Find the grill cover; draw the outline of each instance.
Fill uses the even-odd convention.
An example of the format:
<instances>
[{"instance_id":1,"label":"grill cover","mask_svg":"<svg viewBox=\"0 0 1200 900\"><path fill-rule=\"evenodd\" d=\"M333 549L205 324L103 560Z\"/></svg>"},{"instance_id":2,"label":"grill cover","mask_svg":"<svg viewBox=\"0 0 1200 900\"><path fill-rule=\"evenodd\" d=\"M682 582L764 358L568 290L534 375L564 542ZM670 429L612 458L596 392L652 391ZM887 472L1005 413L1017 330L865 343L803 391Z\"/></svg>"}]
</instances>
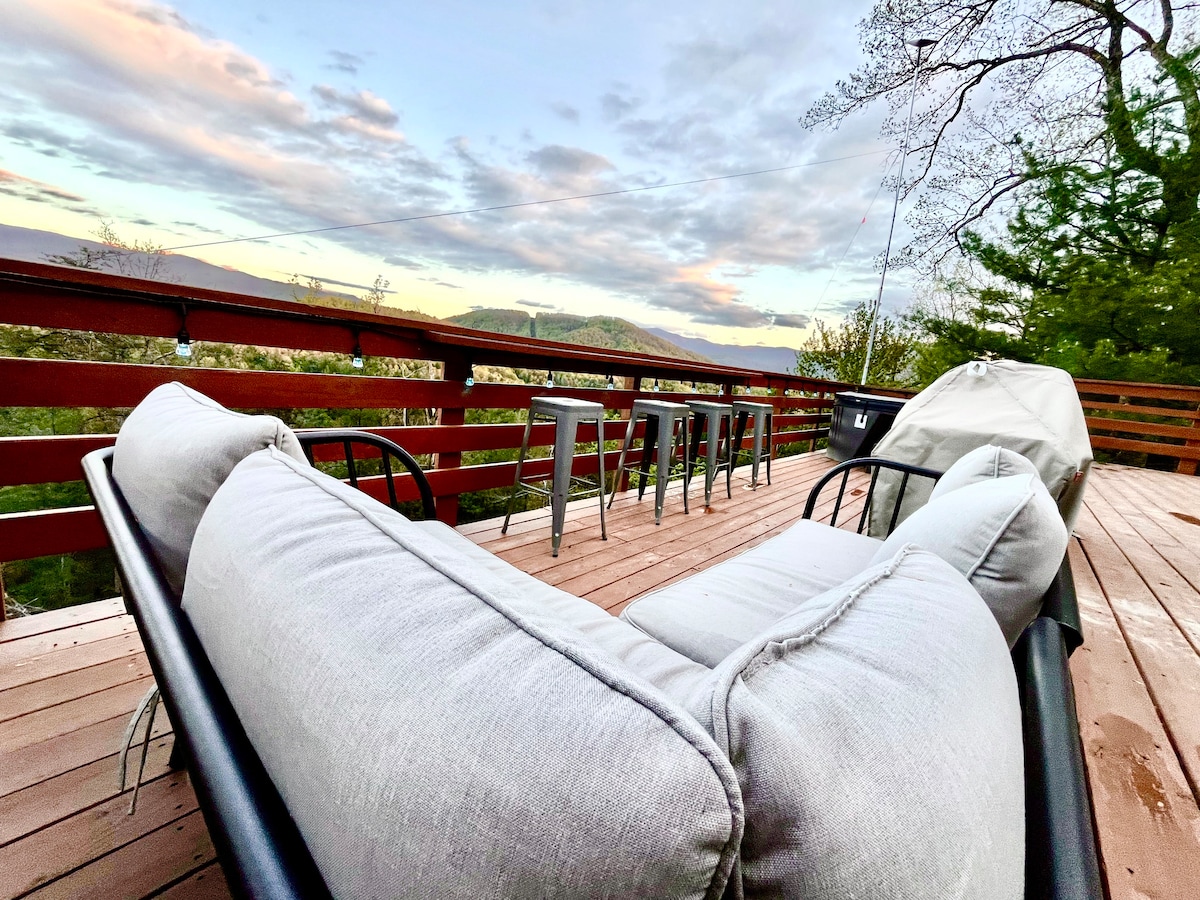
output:
<instances>
[{"instance_id":1,"label":"grill cover","mask_svg":"<svg viewBox=\"0 0 1200 900\"><path fill-rule=\"evenodd\" d=\"M987 362L977 361L950 370L905 404L890 431L878 442L872 455L943 471L964 454L982 445L995 444L1020 453L1032 461L1060 509L1069 530L1075 521L1093 454L1084 415L1072 377L1062 369L1005 360ZM868 533L884 537L901 475L881 470ZM899 521L926 502L933 485L926 479L912 478L906 490Z\"/></svg>"}]
</instances>

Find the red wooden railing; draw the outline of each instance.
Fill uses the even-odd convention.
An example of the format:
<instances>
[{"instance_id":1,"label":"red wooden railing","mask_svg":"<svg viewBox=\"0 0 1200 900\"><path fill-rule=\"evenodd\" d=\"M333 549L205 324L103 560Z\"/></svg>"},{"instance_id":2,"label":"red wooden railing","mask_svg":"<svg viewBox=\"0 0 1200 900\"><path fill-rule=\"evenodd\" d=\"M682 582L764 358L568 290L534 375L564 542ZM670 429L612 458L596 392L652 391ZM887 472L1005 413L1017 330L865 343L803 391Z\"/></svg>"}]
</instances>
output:
<instances>
[{"instance_id":1,"label":"red wooden railing","mask_svg":"<svg viewBox=\"0 0 1200 900\"><path fill-rule=\"evenodd\" d=\"M853 386L786 375L487 333L448 325L236 295L44 265L0 260L0 323L173 339L184 323L192 340L349 354L357 344L365 355L441 362L439 380L225 369L32 358L0 358L0 406L121 409L135 406L155 385L178 380L235 409L436 409L438 425L376 429L417 454L432 454L436 462L428 477L436 495L439 518L454 523L460 494L512 485L515 462L462 466L465 451L517 449L524 424L464 425L466 409L527 409L531 398L547 392L543 385L464 383L472 366L503 366L621 378L622 389L555 388L554 393L600 401L608 410L627 411L639 395L675 400L753 388L776 407L774 439L778 447L803 440L811 444L827 434L833 393ZM90 506L0 515L0 562L104 547L105 537ZM79 459L85 452L114 441L111 435L0 437L0 486L71 481L80 478ZM702 385L695 393L650 393L643 388L653 379ZM553 427L536 426L531 444L544 447L553 441ZM622 437L627 419L606 422L606 439ZM548 459L530 463L529 474L550 473ZM595 428L581 432L580 441L595 440ZM582 475L591 460L581 456L576 465Z\"/></svg>"},{"instance_id":2,"label":"red wooden railing","mask_svg":"<svg viewBox=\"0 0 1200 900\"><path fill-rule=\"evenodd\" d=\"M524 410L546 387L517 384L464 384L472 365L513 367L620 378L621 389L554 388L555 393L595 400L624 415L652 379L701 384L699 391L649 394L660 399L678 400L751 389L776 406L775 446L814 441L827 435L834 392L855 386L788 375L494 334L449 325L223 293L80 270L0 259L0 324L174 339L185 322L192 340L347 355L357 344L365 355L440 362L441 378L422 379L203 368L192 365L146 365L54 359L0 358L0 407L29 407L122 409L132 407L156 385L178 379L234 409L436 409L438 425L375 429L417 454L431 454L435 461L429 476L442 520L455 522L461 494L512 485L515 462L462 466L464 451L515 449L520 445L523 424L467 425L467 409ZM1176 460L1178 472L1195 473L1200 454L1200 388L1078 380L1095 448L1156 455ZM92 508L85 507L0 514L0 562L105 547L105 537ZM0 487L74 481L80 478L79 457L114 440L111 435L0 436ZM543 447L553 441L552 425L535 427L532 444ZM609 440L624 435L625 419L606 423ZM549 473L548 459L532 463L530 474ZM580 475L592 464L589 457L576 460ZM586 429L580 440L595 440Z\"/></svg>"},{"instance_id":3,"label":"red wooden railing","mask_svg":"<svg viewBox=\"0 0 1200 900\"><path fill-rule=\"evenodd\" d=\"M1200 455L1200 387L1102 381L1087 379L1076 379L1094 448L1157 456L1176 461L1175 471L1195 476Z\"/></svg>"}]
</instances>

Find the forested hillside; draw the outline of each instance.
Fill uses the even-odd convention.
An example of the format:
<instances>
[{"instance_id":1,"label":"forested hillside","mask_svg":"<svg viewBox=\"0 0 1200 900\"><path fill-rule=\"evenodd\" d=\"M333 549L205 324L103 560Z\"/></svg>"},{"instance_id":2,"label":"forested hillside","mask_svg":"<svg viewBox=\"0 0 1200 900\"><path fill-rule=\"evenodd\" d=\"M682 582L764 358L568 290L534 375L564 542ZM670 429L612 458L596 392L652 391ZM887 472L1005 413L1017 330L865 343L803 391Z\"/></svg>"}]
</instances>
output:
<instances>
[{"instance_id":1,"label":"forested hillside","mask_svg":"<svg viewBox=\"0 0 1200 900\"><path fill-rule=\"evenodd\" d=\"M705 356L683 349L622 319L602 316L586 317L553 313L539 313L534 317L522 311L499 309L483 309L451 317L447 321L464 327L627 352L641 353L702 362L713 362Z\"/></svg>"}]
</instances>

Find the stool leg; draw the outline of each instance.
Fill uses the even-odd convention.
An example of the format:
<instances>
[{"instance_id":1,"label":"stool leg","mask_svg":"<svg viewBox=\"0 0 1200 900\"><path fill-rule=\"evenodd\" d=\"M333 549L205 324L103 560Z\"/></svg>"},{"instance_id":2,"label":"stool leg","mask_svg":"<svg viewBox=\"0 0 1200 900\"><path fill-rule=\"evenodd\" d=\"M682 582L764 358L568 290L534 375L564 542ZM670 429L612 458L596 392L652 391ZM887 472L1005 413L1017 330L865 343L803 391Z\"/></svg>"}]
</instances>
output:
<instances>
[{"instance_id":1,"label":"stool leg","mask_svg":"<svg viewBox=\"0 0 1200 900\"><path fill-rule=\"evenodd\" d=\"M602 412L597 419L598 455L598 479L600 507L600 517L602 540L607 541L605 517L605 482L604 459L604 418Z\"/></svg>"},{"instance_id":2,"label":"stool leg","mask_svg":"<svg viewBox=\"0 0 1200 900\"><path fill-rule=\"evenodd\" d=\"M655 523L660 526L665 497L665 493L670 474L675 445L674 419L666 415L657 417L657 425L658 451L656 462ZM664 476L663 470L664 454L667 455L667 471ZM651 434L648 423L647 436Z\"/></svg>"},{"instance_id":3,"label":"stool leg","mask_svg":"<svg viewBox=\"0 0 1200 900\"><path fill-rule=\"evenodd\" d=\"M753 450L752 465L752 476L751 483L752 489L756 490L758 486L758 475L762 453L764 426L765 416L760 413L756 412L754 418Z\"/></svg>"},{"instance_id":4,"label":"stool leg","mask_svg":"<svg viewBox=\"0 0 1200 900\"><path fill-rule=\"evenodd\" d=\"M732 415L727 417L723 416L724 431L725 465L727 488L727 499L732 499L731 485L733 462L733 455L732 432L733 428Z\"/></svg>"},{"instance_id":5,"label":"stool leg","mask_svg":"<svg viewBox=\"0 0 1200 900\"><path fill-rule=\"evenodd\" d=\"M534 416L532 408L529 412L519 455L513 488L509 499L508 508L502 528L501 533L506 534L520 483L521 472L528 448Z\"/></svg>"},{"instance_id":6,"label":"stool leg","mask_svg":"<svg viewBox=\"0 0 1200 900\"><path fill-rule=\"evenodd\" d=\"M646 415L645 420L645 435L643 443L643 454L640 466L641 475L639 480L638 495L639 501L643 498L647 481L649 476L651 461L658 436L659 416Z\"/></svg>"},{"instance_id":7,"label":"stool leg","mask_svg":"<svg viewBox=\"0 0 1200 900\"><path fill-rule=\"evenodd\" d=\"M552 557L558 557L565 519L565 508L570 483L576 433L576 422L572 416L560 416L556 422L556 433L554 449L554 458L553 479L551 487L552 517Z\"/></svg>"},{"instance_id":8,"label":"stool leg","mask_svg":"<svg viewBox=\"0 0 1200 900\"><path fill-rule=\"evenodd\" d=\"M691 459L689 451L689 437L690 415L684 415L682 418L681 433L681 442L683 446L684 466L684 495L683 493L685 515L690 513L689 507L688 488L689 481L688 470L691 463Z\"/></svg>"},{"instance_id":9,"label":"stool leg","mask_svg":"<svg viewBox=\"0 0 1200 900\"><path fill-rule=\"evenodd\" d=\"M610 494L607 506L610 508L617 492L617 484L625 470L626 458L632 442L635 428L636 417L631 414L621 451L619 456L618 465L615 474L615 479L612 493Z\"/></svg>"},{"instance_id":10,"label":"stool leg","mask_svg":"<svg viewBox=\"0 0 1200 900\"><path fill-rule=\"evenodd\" d=\"M737 461L739 461L742 453L742 440L743 442L747 421L747 412L738 412L736 415L736 425L731 419L731 430L735 431L735 435L731 447L731 466Z\"/></svg>"},{"instance_id":11,"label":"stool leg","mask_svg":"<svg viewBox=\"0 0 1200 900\"><path fill-rule=\"evenodd\" d=\"M773 454L773 413L766 413L766 463L767 483L769 487L771 483L771 462Z\"/></svg>"},{"instance_id":12,"label":"stool leg","mask_svg":"<svg viewBox=\"0 0 1200 900\"><path fill-rule=\"evenodd\" d=\"M709 414L706 418L706 461L705 484L705 504L706 508L711 506L712 487L714 480L720 441L721 424L724 418L719 414ZM716 430L712 427L716 418Z\"/></svg>"},{"instance_id":13,"label":"stool leg","mask_svg":"<svg viewBox=\"0 0 1200 900\"><path fill-rule=\"evenodd\" d=\"M693 427L691 434L691 455L690 453L691 464L688 473L689 480L694 473L694 468L699 458L699 446L701 442L701 429L698 427ZM696 414L707 417L708 413L700 413Z\"/></svg>"}]
</instances>

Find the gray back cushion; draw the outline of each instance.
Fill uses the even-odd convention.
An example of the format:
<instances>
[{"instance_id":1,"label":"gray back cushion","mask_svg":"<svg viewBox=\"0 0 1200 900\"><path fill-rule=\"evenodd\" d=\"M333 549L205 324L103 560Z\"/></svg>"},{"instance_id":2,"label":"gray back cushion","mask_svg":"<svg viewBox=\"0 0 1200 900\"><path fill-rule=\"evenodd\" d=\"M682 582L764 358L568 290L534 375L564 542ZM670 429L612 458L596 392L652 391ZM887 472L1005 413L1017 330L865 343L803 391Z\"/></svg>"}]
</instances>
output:
<instances>
[{"instance_id":1,"label":"gray back cushion","mask_svg":"<svg viewBox=\"0 0 1200 900\"><path fill-rule=\"evenodd\" d=\"M971 898L975 900L1018 900L1023 894L1025 820L1021 717L1015 676L1007 648L986 607L964 578L932 553L905 548L892 559L823 594L811 598L714 669L708 701L693 710L736 766L748 818L739 861L746 896L841 900L848 898Z\"/></svg>"},{"instance_id":2,"label":"gray back cushion","mask_svg":"<svg viewBox=\"0 0 1200 900\"><path fill-rule=\"evenodd\" d=\"M899 525L876 552L873 562L883 561L909 542L935 553L964 575L988 604L1011 647L1040 610L1042 597L1062 562L1069 536L1057 507L1036 473L991 479L970 484L939 495Z\"/></svg>"},{"instance_id":3,"label":"gray back cushion","mask_svg":"<svg viewBox=\"0 0 1200 900\"><path fill-rule=\"evenodd\" d=\"M743 816L735 774L710 737L689 715L558 616L521 607L519 591L446 541L347 486L270 449L242 461L215 495L196 534L183 605L247 732L335 896L544 897L721 897L740 840Z\"/></svg>"},{"instance_id":4,"label":"gray back cushion","mask_svg":"<svg viewBox=\"0 0 1200 900\"><path fill-rule=\"evenodd\" d=\"M147 538L172 589L181 595L194 532L213 494L238 462L254 452L273 445L301 462L306 459L294 433L276 416L238 414L180 383L174 382L156 387L126 418L117 437L112 466L113 476Z\"/></svg>"},{"instance_id":5,"label":"gray back cushion","mask_svg":"<svg viewBox=\"0 0 1200 900\"><path fill-rule=\"evenodd\" d=\"M1013 475L1030 474L1039 475L1036 466L1020 453L993 444L989 444L977 448L963 455L948 468L930 492L930 501L960 487L979 482Z\"/></svg>"}]
</instances>

